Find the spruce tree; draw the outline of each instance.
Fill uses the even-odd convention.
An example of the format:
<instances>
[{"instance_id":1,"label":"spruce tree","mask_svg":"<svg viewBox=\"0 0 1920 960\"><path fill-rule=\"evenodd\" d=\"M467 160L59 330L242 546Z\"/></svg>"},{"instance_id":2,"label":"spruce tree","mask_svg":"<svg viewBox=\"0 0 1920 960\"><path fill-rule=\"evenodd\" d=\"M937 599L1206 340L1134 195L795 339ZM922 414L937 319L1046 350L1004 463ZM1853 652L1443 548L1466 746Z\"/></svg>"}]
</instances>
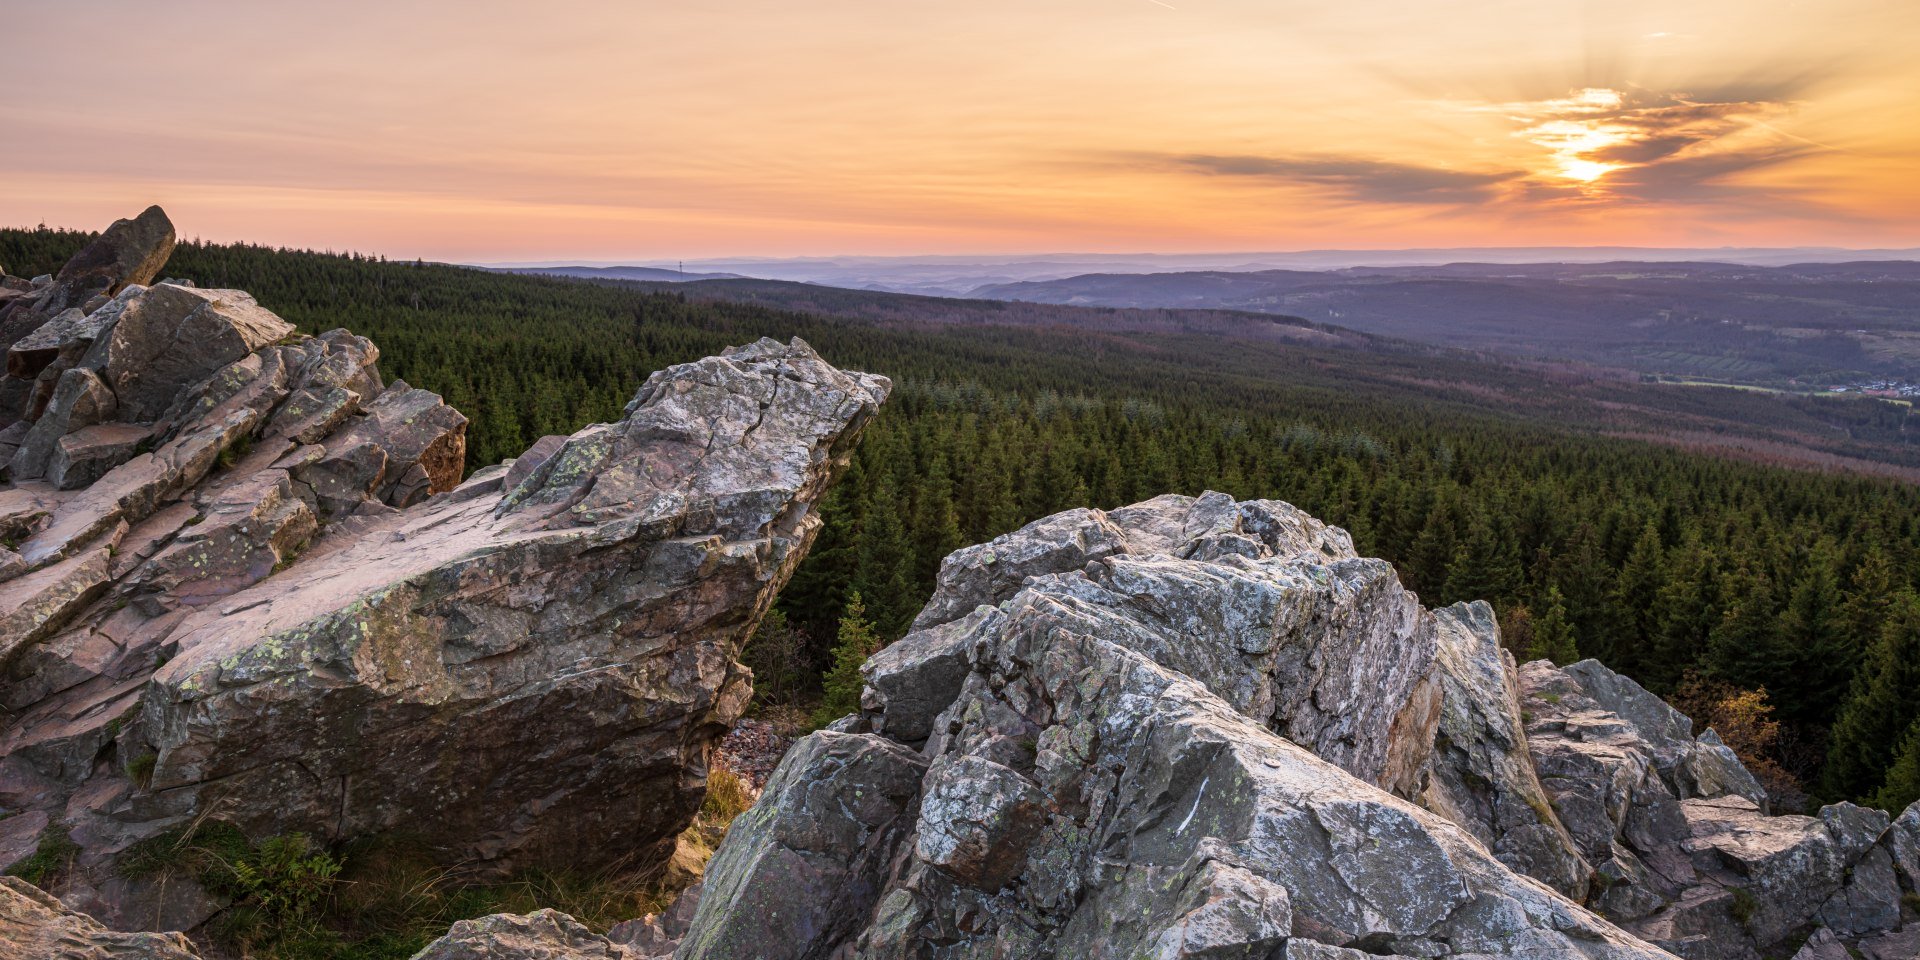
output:
<instances>
[{"instance_id":1,"label":"spruce tree","mask_svg":"<svg viewBox=\"0 0 1920 960\"><path fill-rule=\"evenodd\" d=\"M1560 667L1578 661L1581 657L1573 629L1567 614L1564 598L1557 586L1549 586L1541 606L1541 612L1532 620L1533 642L1525 660L1545 659Z\"/></svg>"},{"instance_id":2,"label":"spruce tree","mask_svg":"<svg viewBox=\"0 0 1920 960\"><path fill-rule=\"evenodd\" d=\"M1904 734L1898 747L1895 761L1888 771L1884 784L1870 803L1897 815L1920 798L1920 720L1916 720Z\"/></svg>"},{"instance_id":3,"label":"spruce tree","mask_svg":"<svg viewBox=\"0 0 1920 960\"><path fill-rule=\"evenodd\" d=\"M1893 613L1881 626L1848 698L1834 725L1821 782L1822 794L1833 799L1862 799L1872 794L1884 781L1899 749L1901 734L1920 717L1920 596L1907 589L1892 601Z\"/></svg>"},{"instance_id":4,"label":"spruce tree","mask_svg":"<svg viewBox=\"0 0 1920 960\"><path fill-rule=\"evenodd\" d=\"M822 681L822 699L812 718L816 727L824 726L858 710L863 687L860 666L881 647L872 624L865 618L865 608L860 595L856 592L849 596L844 613L839 621L835 644L832 649L832 664Z\"/></svg>"},{"instance_id":5,"label":"spruce tree","mask_svg":"<svg viewBox=\"0 0 1920 960\"><path fill-rule=\"evenodd\" d=\"M1649 639L1653 632L1655 601L1665 577L1665 553L1659 531L1655 523L1650 519L1644 525L1627 556L1613 585L1610 599L1619 616L1616 626L1616 639L1609 664L1612 668L1635 675L1640 674L1650 657Z\"/></svg>"}]
</instances>

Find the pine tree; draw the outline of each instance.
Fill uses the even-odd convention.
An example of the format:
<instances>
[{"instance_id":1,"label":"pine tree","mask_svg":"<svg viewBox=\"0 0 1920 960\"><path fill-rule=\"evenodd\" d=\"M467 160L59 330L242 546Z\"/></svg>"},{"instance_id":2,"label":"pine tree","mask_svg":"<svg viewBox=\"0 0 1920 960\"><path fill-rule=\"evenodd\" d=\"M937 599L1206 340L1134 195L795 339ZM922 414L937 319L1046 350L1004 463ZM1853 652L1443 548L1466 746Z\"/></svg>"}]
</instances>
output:
<instances>
[{"instance_id":1,"label":"pine tree","mask_svg":"<svg viewBox=\"0 0 1920 960\"><path fill-rule=\"evenodd\" d=\"M823 694L821 702L813 716L815 727L824 726L858 710L863 686L860 668L881 646L872 625L865 617L865 607L857 591L849 596L844 613L839 622L836 640L832 650L832 665L822 681Z\"/></svg>"},{"instance_id":2,"label":"pine tree","mask_svg":"<svg viewBox=\"0 0 1920 960\"><path fill-rule=\"evenodd\" d=\"M1893 614L1882 626L1832 730L1821 786L1823 794L1834 799L1867 797L1880 786L1894 760L1901 734L1920 717L1920 597L1908 589L1892 601Z\"/></svg>"},{"instance_id":3,"label":"pine tree","mask_svg":"<svg viewBox=\"0 0 1920 960\"><path fill-rule=\"evenodd\" d=\"M1776 606L1769 579L1745 562L1725 577L1721 590L1725 602L1722 615L1709 634L1707 672L1715 679L1739 688L1753 689L1765 686L1776 677L1782 665L1776 649Z\"/></svg>"},{"instance_id":4,"label":"pine tree","mask_svg":"<svg viewBox=\"0 0 1920 960\"><path fill-rule=\"evenodd\" d=\"M1814 546L1791 590L1787 606L1778 619L1777 635L1770 640L1772 666L1765 677L1755 677L1752 686L1765 686L1770 691L1783 722L1825 725L1847 693L1847 682L1856 651L1856 639L1847 635L1840 617L1841 597L1831 544L1823 541Z\"/></svg>"},{"instance_id":5,"label":"pine tree","mask_svg":"<svg viewBox=\"0 0 1920 960\"><path fill-rule=\"evenodd\" d=\"M1897 814L1920 799L1920 719L1905 732L1900 742L1895 761L1888 771L1885 782L1872 801L1872 805Z\"/></svg>"},{"instance_id":6,"label":"pine tree","mask_svg":"<svg viewBox=\"0 0 1920 960\"><path fill-rule=\"evenodd\" d=\"M1561 666L1575 662L1581 658L1574 632L1566 611L1565 600L1557 586L1550 585L1541 605L1542 612L1532 620L1533 643L1525 658L1527 661L1544 659Z\"/></svg>"},{"instance_id":7,"label":"pine tree","mask_svg":"<svg viewBox=\"0 0 1920 960\"><path fill-rule=\"evenodd\" d=\"M1620 671L1639 676L1650 654L1648 641L1653 632L1653 613L1657 594L1665 578L1665 553L1659 531L1655 523L1650 519L1644 525L1615 580L1610 599L1620 615L1613 653L1608 665Z\"/></svg>"},{"instance_id":8,"label":"pine tree","mask_svg":"<svg viewBox=\"0 0 1920 960\"><path fill-rule=\"evenodd\" d=\"M1652 598L1651 631L1638 680L1657 692L1667 692L1676 688L1687 669L1705 654L1709 636L1720 615L1710 556L1696 534L1668 554L1664 576Z\"/></svg>"},{"instance_id":9,"label":"pine tree","mask_svg":"<svg viewBox=\"0 0 1920 960\"><path fill-rule=\"evenodd\" d=\"M1519 590L1522 574L1511 540L1500 535L1483 513L1477 511L1468 525L1466 536L1456 544L1446 576L1443 598L1450 601L1485 600L1498 603L1508 602Z\"/></svg>"}]
</instances>

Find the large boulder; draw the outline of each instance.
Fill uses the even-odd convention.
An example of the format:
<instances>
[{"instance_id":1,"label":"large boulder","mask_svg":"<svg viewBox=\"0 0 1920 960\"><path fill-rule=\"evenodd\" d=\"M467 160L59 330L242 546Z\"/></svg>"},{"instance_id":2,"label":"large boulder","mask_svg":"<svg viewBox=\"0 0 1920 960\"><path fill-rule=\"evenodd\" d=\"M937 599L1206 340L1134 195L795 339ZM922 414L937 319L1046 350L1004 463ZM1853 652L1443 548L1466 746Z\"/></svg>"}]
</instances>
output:
<instances>
[{"instance_id":1,"label":"large boulder","mask_svg":"<svg viewBox=\"0 0 1920 960\"><path fill-rule=\"evenodd\" d=\"M1264 592L1239 577L1259 570L1285 584L1284 570L1339 596L1341 560L1272 550L1265 560L1223 550L1204 560L1112 555L1077 572L1040 575L972 626L969 673L927 740L916 804L891 802L886 809L912 811L911 826L878 831L852 852L823 848L831 866L769 871L791 847L763 828L730 835L710 868L695 919L675 955L682 960L742 956L737 945L755 943L762 957L1345 957L1352 955L1659 958L1667 956L1506 867L1456 825L1368 783L1274 731L1268 704L1219 666L1236 657L1274 689L1310 679L1259 672L1273 646L1293 649L1332 672L1342 620L1332 616L1304 633L1261 631L1270 644L1247 644L1251 630L1177 630L1207 607L1236 598L1257 612ZM890 749L882 735L821 733L793 748L774 781L807 783L807 806L750 812L791 832L845 818L835 810L872 794L871 777L814 759L828 752L859 756ZM1151 561L1161 577L1188 583L1188 592L1116 589L1124 581L1112 567ZM865 864L890 863L882 884L807 887L809 875L872 876ZM1301 588L1288 601L1321 611L1322 598ZM1395 664L1387 657L1362 683L1391 679ZM1328 744L1328 753L1351 759L1347 744ZM752 890L751 895L715 896L718 890Z\"/></svg>"},{"instance_id":2,"label":"large boulder","mask_svg":"<svg viewBox=\"0 0 1920 960\"><path fill-rule=\"evenodd\" d=\"M1885 940L1903 927L1899 862L1905 839L1884 813L1844 803L1825 807L1818 817L1767 814L1767 795L1728 747L1710 729L1694 736L1692 721L1631 680L1590 659L1560 669L1541 660L1521 668L1520 684L1534 766L1557 814L1597 873L1590 903L1628 929L1690 960L1749 960L1792 952L1791 945L1815 931L1841 953Z\"/></svg>"},{"instance_id":3,"label":"large boulder","mask_svg":"<svg viewBox=\"0 0 1920 960\"><path fill-rule=\"evenodd\" d=\"M86 915L70 911L54 897L17 878L0 876L0 956L22 960L200 960L200 955L181 933L130 933L113 931Z\"/></svg>"},{"instance_id":4,"label":"large boulder","mask_svg":"<svg viewBox=\"0 0 1920 960\"><path fill-rule=\"evenodd\" d=\"M11 542L0 568L0 871L54 835L78 848L51 888L111 926L190 929L222 907L184 876L151 876L125 866L136 844L219 821L255 840L297 831L329 842L399 832L465 869L591 868L664 850L698 810L712 748L747 703L749 675L734 657L821 527L816 505L890 388L885 379L835 370L803 343L766 340L655 374L617 422L584 428L503 485L506 469L486 468L462 484L465 420L431 393L381 378L373 345L342 330L305 338L240 292L126 285L43 371L98 386L113 405L48 404L65 419L47 463L60 480L0 479L0 530Z\"/></svg>"},{"instance_id":5,"label":"large boulder","mask_svg":"<svg viewBox=\"0 0 1920 960\"><path fill-rule=\"evenodd\" d=\"M1116 511L1071 510L950 558L914 632L866 662L862 711L794 747L767 793L722 845L702 886L645 929L646 956L697 958L1231 957L1360 960L1369 956L1758 960L1776 955L1906 957L1920 929L1900 894L1920 876L1920 805L1896 821L1843 803L1812 817L1768 817L1763 792L1722 742L1628 679L1596 663L1514 665L1487 604L1461 604L1431 613L1368 574L1341 534L1286 506L1170 496ZM1348 727L1330 713L1369 718Z\"/></svg>"},{"instance_id":6,"label":"large boulder","mask_svg":"<svg viewBox=\"0 0 1920 960\"><path fill-rule=\"evenodd\" d=\"M1166 496L1111 512L1076 510L1043 519L982 546L959 550L943 563L933 598L916 620L917 631L865 667L866 680L879 696L865 722L911 743L923 738L930 719L959 693L956 652L976 643L982 605L1007 604L1016 595L1048 609L1109 611L1103 635L1201 681L1235 708L1367 781L1405 792L1430 752L1437 697L1427 678L1434 654L1433 621L1384 560L1358 558L1347 535L1277 501L1237 502L1222 493L1198 497Z\"/></svg>"}]
</instances>

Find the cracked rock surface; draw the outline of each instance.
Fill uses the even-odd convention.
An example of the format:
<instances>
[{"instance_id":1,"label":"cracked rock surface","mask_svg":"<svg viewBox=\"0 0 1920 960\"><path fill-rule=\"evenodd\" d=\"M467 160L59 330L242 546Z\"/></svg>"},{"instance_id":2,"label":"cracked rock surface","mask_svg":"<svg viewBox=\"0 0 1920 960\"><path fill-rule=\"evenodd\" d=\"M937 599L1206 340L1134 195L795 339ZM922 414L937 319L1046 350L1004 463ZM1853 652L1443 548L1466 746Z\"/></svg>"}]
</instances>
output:
<instances>
[{"instance_id":1,"label":"cracked rock surface","mask_svg":"<svg viewBox=\"0 0 1920 960\"><path fill-rule=\"evenodd\" d=\"M585 869L662 850L698 810L711 751L747 703L750 676L734 657L821 527L814 508L890 388L886 379L836 370L803 343L759 342L654 373L617 421L545 441L535 462L484 468L463 482L465 419L429 392L380 377L374 345L343 330L305 337L244 294L150 281L145 257L84 254L94 264L137 263L147 275L88 281L84 323L65 313L78 294L45 288L34 298L61 311L5 307L35 353L23 368L50 390L36 411L30 390L0 415L9 441L0 505L0 687L0 870L54 838L78 848L51 886L67 903L118 929L193 929L225 906L183 877L130 877L121 862L136 845L212 816L256 839L299 831L330 842L403 831L448 863L488 872L538 865ZM141 440L82 460L92 472L47 473L85 432L124 427Z\"/></svg>"},{"instance_id":2,"label":"cracked rock surface","mask_svg":"<svg viewBox=\"0 0 1920 960\"><path fill-rule=\"evenodd\" d=\"M668 913L645 923L645 957L889 958L1114 957L1358 960L1369 957L1757 959L1811 948L1867 957L1909 957L1920 926L1902 900L1920 863L1920 806L1896 820L1843 804L1813 816L1767 816L1765 796L1720 740L1599 663L1514 665L1484 603L1426 611L1383 570L1355 557L1344 536L1284 504L1211 495L1163 498L1116 511L1072 510L950 557L914 632L868 661L862 712L798 743L695 887Z\"/></svg>"}]
</instances>

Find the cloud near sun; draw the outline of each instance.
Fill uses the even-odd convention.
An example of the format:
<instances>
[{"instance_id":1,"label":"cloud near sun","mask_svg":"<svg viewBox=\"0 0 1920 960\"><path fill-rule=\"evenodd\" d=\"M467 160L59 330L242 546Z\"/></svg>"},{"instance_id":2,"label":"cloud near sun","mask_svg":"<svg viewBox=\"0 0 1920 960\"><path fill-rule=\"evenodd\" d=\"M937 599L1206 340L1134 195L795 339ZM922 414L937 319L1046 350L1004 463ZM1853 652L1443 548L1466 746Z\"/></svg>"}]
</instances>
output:
<instances>
[{"instance_id":1,"label":"cloud near sun","mask_svg":"<svg viewBox=\"0 0 1920 960\"><path fill-rule=\"evenodd\" d=\"M1300 186L1352 202L1455 205L1515 201L1597 204L1644 201L1714 203L1766 197L1779 202L1779 188L1743 184L1740 174L1779 165L1826 148L1774 126L1791 112L1791 102L1758 100L1695 100L1685 95L1586 87L1559 98L1500 103L1445 101L1431 105L1438 111L1499 116L1512 126L1510 136L1528 147L1525 165L1457 167L1365 157L1316 154L1269 156L1188 153L1167 158L1177 170L1216 176L1260 179ZM1500 149L1501 159L1512 163L1512 150Z\"/></svg>"}]
</instances>

